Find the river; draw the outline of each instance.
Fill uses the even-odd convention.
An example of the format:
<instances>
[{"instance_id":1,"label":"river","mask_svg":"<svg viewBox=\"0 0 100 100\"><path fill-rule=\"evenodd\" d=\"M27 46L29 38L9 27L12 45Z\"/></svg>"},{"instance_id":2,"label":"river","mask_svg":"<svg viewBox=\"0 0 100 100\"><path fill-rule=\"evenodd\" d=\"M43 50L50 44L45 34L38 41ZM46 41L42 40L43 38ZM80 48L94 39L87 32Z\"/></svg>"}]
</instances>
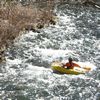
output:
<instances>
[{"instance_id":1,"label":"river","mask_svg":"<svg viewBox=\"0 0 100 100\"><path fill-rule=\"evenodd\" d=\"M24 34L17 38L15 42L6 52L6 59L7 59L6 63L0 65L0 100L100 100L100 10L96 8L90 7L79 6L64 4L56 7L55 12L58 16L57 23L56 25L51 25L48 27L41 29L40 33L32 32L31 30L28 34ZM76 61L83 62L90 65L95 68L90 72L83 75L61 75L53 73L50 66L51 62L55 60L65 61L67 60L69 56L73 57Z\"/></svg>"}]
</instances>

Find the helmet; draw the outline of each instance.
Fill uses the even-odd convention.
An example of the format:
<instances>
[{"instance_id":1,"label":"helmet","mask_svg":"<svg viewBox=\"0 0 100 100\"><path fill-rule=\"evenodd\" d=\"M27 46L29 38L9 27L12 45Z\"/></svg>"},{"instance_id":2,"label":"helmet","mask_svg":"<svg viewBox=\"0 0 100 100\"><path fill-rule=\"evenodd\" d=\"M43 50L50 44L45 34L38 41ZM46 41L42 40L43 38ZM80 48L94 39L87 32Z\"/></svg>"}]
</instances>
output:
<instances>
[{"instance_id":1,"label":"helmet","mask_svg":"<svg viewBox=\"0 0 100 100\"><path fill-rule=\"evenodd\" d=\"M73 61L73 60L70 56L68 59L69 61Z\"/></svg>"}]
</instances>

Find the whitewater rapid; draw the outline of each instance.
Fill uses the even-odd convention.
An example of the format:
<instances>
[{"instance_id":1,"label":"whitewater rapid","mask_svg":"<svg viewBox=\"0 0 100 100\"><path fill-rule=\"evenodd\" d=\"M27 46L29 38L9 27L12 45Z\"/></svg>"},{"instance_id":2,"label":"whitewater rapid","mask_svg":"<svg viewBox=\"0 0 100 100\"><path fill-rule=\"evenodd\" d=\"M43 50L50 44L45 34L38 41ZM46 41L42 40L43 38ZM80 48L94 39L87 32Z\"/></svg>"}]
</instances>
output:
<instances>
[{"instance_id":1,"label":"whitewater rapid","mask_svg":"<svg viewBox=\"0 0 100 100\"><path fill-rule=\"evenodd\" d=\"M5 64L0 65L0 81L1 79L0 85L1 93L0 91L0 96L2 100L99 100L100 96L100 67L99 63L100 57L100 41L97 36L94 32L98 33L100 27L97 23L99 19L99 15L100 15L99 11L94 9L89 8L71 7L67 5L63 5L58 8L56 13L57 13L58 18L59 18L56 25L50 25L50 26L43 29L41 29L40 33L30 31L20 36L16 39L14 44L9 48L8 49L6 53L6 58L7 60ZM69 56L73 57L74 60L79 62L80 63L84 63L90 66L94 69L90 72L83 75L61 75L53 73L51 69L51 65L52 61L58 60L64 62L66 62ZM94 26L96 25L97 27Z\"/></svg>"}]
</instances>

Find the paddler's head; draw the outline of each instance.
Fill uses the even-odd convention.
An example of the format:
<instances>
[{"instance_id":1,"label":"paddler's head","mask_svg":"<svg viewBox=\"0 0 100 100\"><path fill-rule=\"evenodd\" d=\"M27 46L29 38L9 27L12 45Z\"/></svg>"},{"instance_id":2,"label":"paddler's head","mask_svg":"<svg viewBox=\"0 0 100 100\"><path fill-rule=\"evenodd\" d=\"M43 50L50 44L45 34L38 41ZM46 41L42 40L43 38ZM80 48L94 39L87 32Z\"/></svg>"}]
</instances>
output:
<instances>
[{"instance_id":1,"label":"paddler's head","mask_svg":"<svg viewBox=\"0 0 100 100\"><path fill-rule=\"evenodd\" d=\"M69 62L72 62L73 60L70 56L68 59Z\"/></svg>"}]
</instances>

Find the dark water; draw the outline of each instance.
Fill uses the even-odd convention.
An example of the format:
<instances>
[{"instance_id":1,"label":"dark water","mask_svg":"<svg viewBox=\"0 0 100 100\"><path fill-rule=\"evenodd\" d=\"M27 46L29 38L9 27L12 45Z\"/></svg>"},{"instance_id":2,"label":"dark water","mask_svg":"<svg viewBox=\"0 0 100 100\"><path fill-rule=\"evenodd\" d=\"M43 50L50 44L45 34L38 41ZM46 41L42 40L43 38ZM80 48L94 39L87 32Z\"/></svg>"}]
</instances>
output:
<instances>
[{"instance_id":1,"label":"dark water","mask_svg":"<svg viewBox=\"0 0 100 100\"><path fill-rule=\"evenodd\" d=\"M85 7L69 5L61 5L55 10L58 16L58 21L57 25L48 27L49 28L42 29L40 33L35 33L31 32L20 37L16 40L14 45L10 48L8 50L6 54L7 56L7 60L6 64L1 64L0 67L0 100L100 100L100 10L90 7ZM96 66L97 68L90 72L85 74L86 75L77 75L79 76L71 75L60 75L52 73L52 71L50 67L51 62L54 60L65 60L70 56L71 56L76 60L82 62L89 63L92 65Z\"/></svg>"}]
</instances>

